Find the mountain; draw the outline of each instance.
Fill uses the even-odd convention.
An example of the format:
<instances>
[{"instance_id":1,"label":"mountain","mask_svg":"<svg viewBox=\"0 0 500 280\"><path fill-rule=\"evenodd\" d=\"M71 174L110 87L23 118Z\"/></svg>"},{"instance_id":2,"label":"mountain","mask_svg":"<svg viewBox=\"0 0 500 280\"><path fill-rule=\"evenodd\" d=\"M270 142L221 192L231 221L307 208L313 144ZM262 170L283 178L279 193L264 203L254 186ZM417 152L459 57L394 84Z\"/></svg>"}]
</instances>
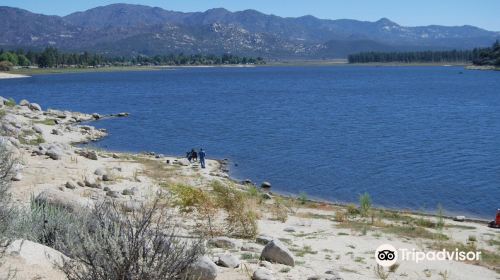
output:
<instances>
[{"instance_id":1,"label":"mountain","mask_svg":"<svg viewBox=\"0 0 500 280\"><path fill-rule=\"evenodd\" d=\"M494 41L500 38L500 33L486 30L471 26L460 26L450 27L433 25L417 27L404 27L385 18L372 22L345 19L335 20L327 20L309 16L294 18L269 15L253 10L231 12L222 8L211 9L204 12L183 13L150 6L123 4L113 4L71 14L63 17L36 14L22 9L0 6L0 48L42 48L50 45L66 51L78 51L87 50L109 55L147 55L183 52L188 53L231 53L241 55L263 56L269 59L304 58L343 58L352 53L362 51L432 50L465 49L490 46Z\"/></svg>"}]
</instances>

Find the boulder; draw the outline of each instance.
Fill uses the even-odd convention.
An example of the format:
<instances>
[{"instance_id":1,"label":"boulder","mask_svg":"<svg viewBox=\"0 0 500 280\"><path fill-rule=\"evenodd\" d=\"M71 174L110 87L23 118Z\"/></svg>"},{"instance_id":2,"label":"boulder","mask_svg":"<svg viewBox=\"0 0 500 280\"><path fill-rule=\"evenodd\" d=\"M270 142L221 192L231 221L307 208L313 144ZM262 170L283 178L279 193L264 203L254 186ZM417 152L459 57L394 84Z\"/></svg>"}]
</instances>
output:
<instances>
[{"instance_id":1,"label":"boulder","mask_svg":"<svg viewBox=\"0 0 500 280\"><path fill-rule=\"evenodd\" d=\"M291 227L288 227L283 230L286 232L290 232L291 233L296 232L295 228Z\"/></svg>"},{"instance_id":2,"label":"boulder","mask_svg":"<svg viewBox=\"0 0 500 280\"><path fill-rule=\"evenodd\" d=\"M51 134L56 135L63 135L63 132L61 130L57 129L52 129Z\"/></svg>"},{"instance_id":3,"label":"boulder","mask_svg":"<svg viewBox=\"0 0 500 280\"><path fill-rule=\"evenodd\" d=\"M43 130L41 126L36 124L34 126L33 124L33 129L36 133L41 134L43 133Z\"/></svg>"},{"instance_id":4,"label":"boulder","mask_svg":"<svg viewBox=\"0 0 500 280\"><path fill-rule=\"evenodd\" d=\"M98 155L96 151L95 151L79 150L81 151L77 151L76 153L84 157L92 160L96 160L98 159Z\"/></svg>"},{"instance_id":5,"label":"boulder","mask_svg":"<svg viewBox=\"0 0 500 280\"><path fill-rule=\"evenodd\" d=\"M110 174L109 173L102 175L102 180L105 181L113 181L115 180L115 176L112 175L114 174Z\"/></svg>"},{"instance_id":6,"label":"boulder","mask_svg":"<svg viewBox=\"0 0 500 280\"><path fill-rule=\"evenodd\" d=\"M268 189L272 187L271 183L266 181L261 184L261 188L263 188Z\"/></svg>"},{"instance_id":7,"label":"boulder","mask_svg":"<svg viewBox=\"0 0 500 280\"><path fill-rule=\"evenodd\" d=\"M93 118L97 120L101 118L101 115L97 113L93 113L92 116Z\"/></svg>"},{"instance_id":8,"label":"boulder","mask_svg":"<svg viewBox=\"0 0 500 280\"><path fill-rule=\"evenodd\" d=\"M233 240L227 237L217 237L209 240L208 244L218 248L233 249L237 248L238 246L238 244Z\"/></svg>"},{"instance_id":9,"label":"boulder","mask_svg":"<svg viewBox=\"0 0 500 280\"><path fill-rule=\"evenodd\" d=\"M55 146L52 146L47 150L45 154L51 158L51 159L56 160L60 160L63 156L64 155L63 151L59 148Z\"/></svg>"},{"instance_id":10,"label":"boulder","mask_svg":"<svg viewBox=\"0 0 500 280\"><path fill-rule=\"evenodd\" d=\"M290 266L294 266L295 264L294 258L293 254L289 251L287 247L278 240L276 239L268 243L264 248L261 254L261 259Z\"/></svg>"},{"instance_id":11,"label":"boulder","mask_svg":"<svg viewBox=\"0 0 500 280\"><path fill-rule=\"evenodd\" d=\"M135 195L135 191L131 189L125 189L122 191L122 195Z\"/></svg>"},{"instance_id":12,"label":"boulder","mask_svg":"<svg viewBox=\"0 0 500 280\"><path fill-rule=\"evenodd\" d=\"M189 160L185 158L180 158L182 159L178 159L176 162L176 164L183 166L189 166L190 164Z\"/></svg>"},{"instance_id":13,"label":"boulder","mask_svg":"<svg viewBox=\"0 0 500 280\"><path fill-rule=\"evenodd\" d=\"M73 192L64 192L59 190L53 189L50 189L43 191L35 198L35 202L43 204L48 204L56 207L60 207L66 209L71 212L75 212L80 211L86 208L88 204L85 199L82 198Z\"/></svg>"},{"instance_id":14,"label":"boulder","mask_svg":"<svg viewBox=\"0 0 500 280\"><path fill-rule=\"evenodd\" d=\"M12 176L11 180L14 181L21 181L23 178L23 176L21 172L17 172Z\"/></svg>"},{"instance_id":15,"label":"boulder","mask_svg":"<svg viewBox=\"0 0 500 280\"><path fill-rule=\"evenodd\" d=\"M7 103L8 103L8 99L7 99L2 96L0 96L0 104L3 105Z\"/></svg>"},{"instance_id":16,"label":"boulder","mask_svg":"<svg viewBox=\"0 0 500 280\"><path fill-rule=\"evenodd\" d=\"M30 103L29 105L29 109L31 109L33 111L42 111L42 109L40 105L36 103Z\"/></svg>"},{"instance_id":17,"label":"boulder","mask_svg":"<svg viewBox=\"0 0 500 280\"><path fill-rule=\"evenodd\" d=\"M14 255L19 258L23 259L26 265L44 267L53 267L54 264L59 266L63 265L63 262L68 259L64 254L49 247L31 241L18 239L12 242L6 249L6 253L9 255Z\"/></svg>"},{"instance_id":18,"label":"boulder","mask_svg":"<svg viewBox=\"0 0 500 280\"><path fill-rule=\"evenodd\" d=\"M106 195L113 198L119 198L120 196L120 195L117 191L113 191L109 190L110 191L107 191Z\"/></svg>"},{"instance_id":19,"label":"boulder","mask_svg":"<svg viewBox=\"0 0 500 280\"><path fill-rule=\"evenodd\" d=\"M108 173L107 172L104 168L103 168L97 168L94 173L94 174L98 176L102 176Z\"/></svg>"},{"instance_id":20,"label":"boulder","mask_svg":"<svg viewBox=\"0 0 500 280\"><path fill-rule=\"evenodd\" d=\"M129 113L125 112L120 112L122 113L119 113L115 116L120 117L125 117L129 116Z\"/></svg>"},{"instance_id":21,"label":"boulder","mask_svg":"<svg viewBox=\"0 0 500 280\"><path fill-rule=\"evenodd\" d=\"M95 180L95 178L88 176L86 176L84 181L84 185L91 188L101 188L101 184Z\"/></svg>"},{"instance_id":22,"label":"boulder","mask_svg":"<svg viewBox=\"0 0 500 280\"><path fill-rule=\"evenodd\" d=\"M24 99L23 99L19 102L19 106L29 106L30 104L28 100Z\"/></svg>"},{"instance_id":23,"label":"boulder","mask_svg":"<svg viewBox=\"0 0 500 280\"><path fill-rule=\"evenodd\" d=\"M69 189L76 189L78 186L78 184L72 180L70 180L66 182L65 187Z\"/></svg>"},{"instance_id":24,"label":"boulder","mask_svg":"<svg viewBox=\"0 0 500 280\"><path fill-rule=\"evenodd\" d=\"M214 263L210 258L206 256L202 256L196 261L188 267L188 268L183 279L190 280L215 280L217 276L217 267Z\"/></svg>"},{"instance_id":25,"label":"boulder","mask_svg":"<svg viewBox=\"0 0 500 280\"><path fill-rule=\"evenodd\" d=\"M232 268L236 268L240 266L240 260L234 256L230 254L225 254L221 256L220 256L217 262L218 265L223 267Z\"/></svg>"},{"instance_id":26,"label":"boulder","mask_svg":"<svg viewBox=\"0 0 500 280\"><path fill-rule=\"evenodd\" d=\"M270 194L266 192L267 193L262 193L262 198L266 200L270 200L274 197L270 196L272 195Z\"/></svg>"},{"instance_id":27,"label":"boulder","mask_svg":"<svg viewBox=\"0 0 500 280\"><path fill-rule=\"evenodd\" d=\"M272 271L268 269L263 267L259 267L254 273L252 277L252 280L274 280L273 272Z\"/></svg>"},{"instance_id":28,"label":"boulder","mask_svg":"<svg viewBox=\"0 0 500 280\"><path fill-rule=\"evenodd\" d=\"M336 272L332 270L329 270L325 272L325 279L328 280L343 280L343 278Z\"/></svg>"}]
</instances>

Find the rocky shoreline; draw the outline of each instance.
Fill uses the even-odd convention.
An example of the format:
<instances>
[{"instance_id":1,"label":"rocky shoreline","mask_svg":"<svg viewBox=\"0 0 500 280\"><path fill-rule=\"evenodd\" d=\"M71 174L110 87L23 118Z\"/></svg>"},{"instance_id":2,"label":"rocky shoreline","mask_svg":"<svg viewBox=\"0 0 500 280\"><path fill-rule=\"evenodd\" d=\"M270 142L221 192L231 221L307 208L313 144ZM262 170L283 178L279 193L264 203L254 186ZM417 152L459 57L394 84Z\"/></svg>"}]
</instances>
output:
<instances>
[{"instance_id":1,"label":"rocky shoreline","mask_svg":"<svg viewBox=\"0 0 500 280\"><path fill-rule=\"evenodd\" d=\"M181 158L165 156L152 153L142 154L120 153L74 146L78 143L90 143L108 135L105 130L95 128L87 123L110 117L127 117L126 112L108 116L55 110L42 110L40 105L23 100L17 104L12 100L0 97L0 140L19 159L12 181L11 193L16 204L28 207L32 198L73 211L88 208L99 202L110 200L119 205L125 213L134 211L160 191L175 194L173 186L183 186L184 190L200 190L207 195L213 191L212 182L231 186L249 196L253 204L248 204L257 215L256 224L258 231L254 237L240 237L222 233L212 237L206 237L207 253L194 264L192 269L203 274L202 280L241 280L250 278L256 280L283 279L299 280L381 279L372 253L379 244L388 243L398 247L437 250L438 246L473 243L476 248L489 252L496 258L500 257L494 253L500 251L500 233L479 223L456 221L440 215L432 216L371 208L369 215L363 215L357 207L291 198L272 194L267 190L252 186L250 181L236 182L228 176L224 161L208 160L206 170ZM385 270L390 279L442 279L440 275L451 275L449 279L471 279L480 275L482 279L498 279L499 260L473 263L453 261L423 263L402 262L392 271ZM5 264L18 270L17 279L66 279L63 273L52 267L46 255L58 256L62 253L36 243L16 241L10 246ZM202 222L191 212L185 213L176 207L176 219L184 236L199 236L195 231ZM223 225L227 213L217 209L215 219Z\"/></svg>"}]
</instances>

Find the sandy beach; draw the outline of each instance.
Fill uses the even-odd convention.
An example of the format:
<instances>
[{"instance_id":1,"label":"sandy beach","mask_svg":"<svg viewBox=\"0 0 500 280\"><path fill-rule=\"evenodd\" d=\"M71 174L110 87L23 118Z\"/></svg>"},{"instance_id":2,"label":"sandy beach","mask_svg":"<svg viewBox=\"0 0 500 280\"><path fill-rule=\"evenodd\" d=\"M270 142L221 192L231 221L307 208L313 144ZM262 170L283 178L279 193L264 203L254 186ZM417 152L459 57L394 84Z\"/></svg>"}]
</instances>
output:
<instances>
[{"instance_id":1,"label":"sandy beach","mask_svg":"<svg viewBox=\"0 0 500 280\"><path fill-rule=\"evenodd\" d=\"M9 146L19 162L11 190L16 205L29 207L30 198L44 194L56 197L53 201L71 207L87 207L109 198L125 207L133 208L138 203L149 200L159 191L169 192L176 197L175 186L191 187L210 193L214 183L230 186L242 192L251 193L253 211L258 214L256 238L244 238L219 234L215 239L208 237L207 257L216 265L216 280L271 279L303 280L308 279L475 279L500 279L500 231L479 222L456 221L440 216L427 216L410 213L372 209L366 215L356 206L343 206L282 197L248 183L236 182L227 175L224 161L208 160L206 169L202 169L197 162L191 163L185 159L151 153L135 154L93 149L91 144L81 147L75 143L91 143L107 136L107 132L81 123L111 117L127 117L125 113L106 116L56 110L44 110L37 104L23 101L16 105L9 105L0 98L2 142ZM479 261L399 261L390 268L378 269L374 252L380 244L390 244L395 247L430 252L456 248L481 251L484 257ZM7 255L4 266L17 269L17 279L66 279L63 273L48 265L46 257L19 250ZM175 209L180 227L186 235L199 235L193 231L203 222L195 214ZM271 256L264 257L263 249L275 240L286 256L285 260ZM236 266L221 265L221 259L230 255ZM216 221L223 225L225 215L222 210L215 215ZM0 73L0 79L25 76Z\"/></svg>"},{"instance_id":2,"label":"sandy beach","mask_svg":"<svg viewBox=\"0 0 500 280\"><path fill-rule=\"evenodd\" d=\"M18 74L13 74L2 72L0 72L0 79L8 79L21 78L25 78L30 77L30 76Z\"/></svg>"}]
</instances>

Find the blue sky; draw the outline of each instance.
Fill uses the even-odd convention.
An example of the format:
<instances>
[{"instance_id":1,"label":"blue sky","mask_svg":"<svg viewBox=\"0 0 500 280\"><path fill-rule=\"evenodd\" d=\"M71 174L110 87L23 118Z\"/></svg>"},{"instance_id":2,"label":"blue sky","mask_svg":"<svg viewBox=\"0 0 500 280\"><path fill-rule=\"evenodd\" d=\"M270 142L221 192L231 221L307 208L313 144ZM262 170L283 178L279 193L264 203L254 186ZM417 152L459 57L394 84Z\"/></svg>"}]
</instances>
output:
<instances>
[{"instance_id":1,"label":"blue sky","mask_svg":"<svg viewBox=\"0 0 500 280\"><path fill-rule=\"evenodd\" d=\"M248 9L255 9L262 12L282 16L300 16L309 14L321 18L337 19L345 18L374 21L382 17L386 17L402 25L409 26L437 24L442 25L462 25L469 24L496 31L500 31L500 0L494 0L467 1L461 0L345 0L214 0L117 0L38 0L0 0L0 5L17 7L40 13L55 15L65 15L75 11L85 10L93 7L116 3L130 3L161 7L167 9L187 12L192 11L203 11L211 8L222 7L232 11Z\"/></svg>"}]
</instances>

